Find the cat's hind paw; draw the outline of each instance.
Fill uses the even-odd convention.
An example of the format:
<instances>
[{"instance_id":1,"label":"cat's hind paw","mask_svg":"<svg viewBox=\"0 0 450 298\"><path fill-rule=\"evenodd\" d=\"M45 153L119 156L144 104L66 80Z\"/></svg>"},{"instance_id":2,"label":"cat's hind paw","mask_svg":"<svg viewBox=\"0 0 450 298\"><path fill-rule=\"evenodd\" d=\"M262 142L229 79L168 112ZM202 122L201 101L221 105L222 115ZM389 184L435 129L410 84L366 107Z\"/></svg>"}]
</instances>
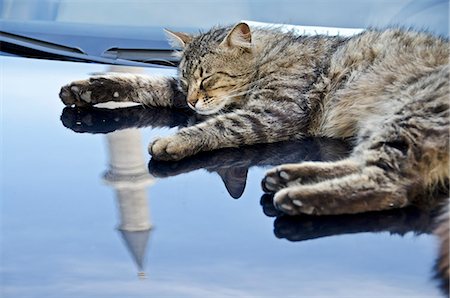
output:
<instances>
[{"instance_id":1,"label":"cat's hind paw","mask_svg":"<svg viewBox=\"0 0 450 298\"><path fill-rule=\"evenodd\" d=\"M294 182L301 182L296 180L295 175L289 170L288 165L283 165L274 168L268 171L262 181L262 189L267 193L274 193L288 186L288 182L290 184Z\"/></svg>"},{"instance_id":2,"label":"cat's hind paw","mask_svg":"<svg viewBox=\"0 0 450 298\"><path fill-rule=\"evenodd\" d=\"M318 199L311 198L303 194L300 188L292 187L288 187L283 189L282 189L275 194L273 201L275 208L289 215L297 215L301 214L316 215L321 214L320 205L327 203L316 200Z\"/></svg>"},{"instance_id":3,"label":"cat's hind paw","mask_svg":"<svg viewBox=\"0 0 450 298\"><path fill-rule=\"evenodd\" d=\"M386 210L390 209L403 207L409 204L407 193L407 188L396 180L389 176L381 169L377 167L368 167L360 173L353 174L316 183L295 185L284 188L275 193L274 198L274 204L277 209L290 215L306 214L313 215L350 214L372 211Z\"/></svg>"},{"instance_id":4,"label":"cat's hind paw","mask_svg":"<svg viewBox=\"0 0 450 298\"><path fill-rule=\"evenodd\" d=\"M304 184L309 184L347 175L357 172L359 168L358 164L351 160L346 159L338 162L306 162L295 164L283 164L268 171L262 181L262 190L268 193L273 193L288 186Z\"/></svg>"}]
</instances>

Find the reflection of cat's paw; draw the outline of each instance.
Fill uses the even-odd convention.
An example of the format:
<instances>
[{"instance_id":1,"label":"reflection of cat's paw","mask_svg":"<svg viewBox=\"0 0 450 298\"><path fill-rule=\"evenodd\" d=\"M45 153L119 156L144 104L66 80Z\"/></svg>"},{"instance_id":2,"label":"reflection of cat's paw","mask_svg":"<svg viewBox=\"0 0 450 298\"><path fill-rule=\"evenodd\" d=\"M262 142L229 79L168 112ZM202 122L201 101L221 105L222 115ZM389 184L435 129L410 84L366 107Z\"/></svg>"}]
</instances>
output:
<instances>
[{"instance_id":1,"label":"reflection of cat's paw","mask_svg":"<svg viewBox=\"0 0 450 298\"><path fill-rule=\"evenodd\" d=\"M157 139L149 146L149 152L155 160L172 161L176 161L181 159L191 154L190 153L189 148L184 140L180 137L174 136L169 137Z\"/></svg>"},{"instance_id":2,"label":"reflection of cat's paw","mask_svg":"<svg viewBox=\"0 0 450 298\"><path fill-rule=\"evenodd\" d=\"M275 207L273 203L273 196L268 194L265 194L261 197L260 202L261 207L262 205L263 212L266 216L271 217L275 217L282 216L283 214L283 212L275 208Z\"/></svg>"},{"instance_id":3,"label":"reflection of cat's paw","mask_svg":"<svg viewBox=\"0 0 450 298\"><path fill-rule=\"evenodd\" d=\"M111 101L121 101L121 97L124 97L128 91L124 90L124 86L122 86L115 81L104 77L94 78L96 77L84 80L75 81L62 87L60 91L59 96L64 104L67 106L75 105L76 106L84 106Z\"/></svg>"}]
</instances>

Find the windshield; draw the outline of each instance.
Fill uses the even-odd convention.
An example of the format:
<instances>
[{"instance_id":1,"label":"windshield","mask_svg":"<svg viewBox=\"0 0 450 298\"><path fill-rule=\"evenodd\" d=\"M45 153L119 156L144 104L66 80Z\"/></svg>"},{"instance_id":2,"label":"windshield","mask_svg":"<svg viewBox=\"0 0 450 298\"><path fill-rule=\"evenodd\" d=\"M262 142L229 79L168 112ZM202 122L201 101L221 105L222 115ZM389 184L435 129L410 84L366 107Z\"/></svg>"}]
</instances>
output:
<instances>
[{"instance_id":1,"label":"windshield","mask_svg":"<svg viewBox=\"0 0 450 298\"><path fill-rule=\"evenodd\" d=\"M207 29L217 24L231 24L242 20L286 24L351 28L365 28L371 26L383 27L390 25L412 26L448 36L448 0L417 1L403 0L392 1L388 0L345 0L341 1L321 0L316 1L294 0L197 0L190 1L170 0L143 1L139 0L117 0L113 1L95 0L2 0L0 4L1 30L80 48L85 52L91 54L100 54L112 47L169 49L162 28L191 32Z\"/></svg>"}]
</instances>

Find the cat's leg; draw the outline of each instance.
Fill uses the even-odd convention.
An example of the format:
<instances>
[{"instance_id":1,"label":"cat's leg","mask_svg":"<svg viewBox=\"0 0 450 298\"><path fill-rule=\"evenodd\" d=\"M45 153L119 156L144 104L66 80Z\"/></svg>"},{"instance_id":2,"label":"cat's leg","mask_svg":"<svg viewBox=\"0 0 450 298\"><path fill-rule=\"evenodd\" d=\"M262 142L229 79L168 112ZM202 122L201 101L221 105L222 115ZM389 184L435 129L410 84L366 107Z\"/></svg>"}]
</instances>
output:
<instances>
[{"instance_id":1,"label":"cat's leg","mask_svg":"<svg viewBox=\"0 0 450 298\"><path fill-rule=\"evenodd\" d=\"M275 179L274 186L266 183L265 188L279 188L274 197L274 204L281 210L289 214L299 214L304 213L317 215L355 213L402 207L410 204L416 200L424 197L427 190L442 182L448 181L449 154L448 135L448 111L444 107L436 109L440 105L432 105L433 109L441 112L433 117L426 116L422 117L416 113L415 117L410 117L405 107L404 115L394 116L390 122L368 129L349 159L334 163L307 163L304 168L301 164L294 167L295 176L287 171L272 171L266 180ZM310 173L315 173L317 183L303 183L300 174L304 174L308 180ZM334 175L334 171L340 175ZM293 179L289 180L291 174Z\"/></svg>"},{"instance_id":2,"label":"cat's leg","mask_svg":"<svg viewBox=\"0 0 450 298\"><path fill-rule=\"evenodd\" d=\"M284 107L268 107L243 110L238 110L226 114L216 115L204 122L180 130L175 135L155 140L149 147L149 151L156 160L179 160L185 157L193 155L201 151L209 151L221 148L229 148L260 143L270 143L293 139L300 136L299 129L295 127L286 125L284 121L286 117L282 110L284 108L299 109L294 102L290 108L287 103ZM265 113L260 109L271 110L271 113Z\"/></svg>"},{"instance_id":3,"label":"cat's leg","mask_svg":"<svg viewBox=\"0 0 450 298\"><path fill-rule=\"evenodd\" d=\"M354 213L382 210L406 206L426 195L426 191L441 182L448 181L449 154L448 135L448 114L445 109L434 117L409 117L408 113L372 131L368 130L369 135L355 149L349 159L334 163L307 163L307 167L312 168L315 174L327 176L330 172L329 179L319 178L317 183L303 184L300 177L293 176L297 180L283 182L288 186L277 191L274 197L274 204L281 210L289 214L299 214L303 213L320 215ZM345 176L333 178L333 168L338 173L342 166L350 161L351 166L341 172ZM294 172L299 173L300 164Z\"/></svg>"},{"instance_id":4,"label":"cat's leg","mask_svg":"<svg viewBox=\"0 0 450 298\"><path fill-rule=\"evenodd\" d=\"M345 159L337 162L305 162L294 164L284 164L276 167L268 171L262 181L262 187L265 192L272 193L286 187L301 184L309 184L321 181L351 174L356 172L360 169L358 163L351 159Z\"/></svg>"},{"instance_id":5,"label":"cat's leg","mask_svg":"<svg viewBox=\"0 0 450 298\"><path fill-rule=\"evenodd\" d=\"M68 106L74 105L79 106L93 105L110 101L121 102L135 102L150 106L165 107L179 107L186 105L184 95L179 91L176 79L169 77L155 77L133 74L111 74L102 76L95 76L85 80L75 81L62 87L59 95L64 104Z\"/></svg>"},{"instance_id":6,"label":"cat's leg","mask_svg":"<svg viewBox=\"0 0 450 298\"><path fill-rule=\"evenodd\" d=\"M389 209L403 207L409 205L408 189L411 185L406 185L396 179L387 176L383 170L377 167L367 167L360 173L323 181L313 184L290 186L282 189L275 194L274 199L274 203L277 208L286 213L291 215L302 214L326 215L335 214L348 214Z\"/></svg>"}]
</instances>

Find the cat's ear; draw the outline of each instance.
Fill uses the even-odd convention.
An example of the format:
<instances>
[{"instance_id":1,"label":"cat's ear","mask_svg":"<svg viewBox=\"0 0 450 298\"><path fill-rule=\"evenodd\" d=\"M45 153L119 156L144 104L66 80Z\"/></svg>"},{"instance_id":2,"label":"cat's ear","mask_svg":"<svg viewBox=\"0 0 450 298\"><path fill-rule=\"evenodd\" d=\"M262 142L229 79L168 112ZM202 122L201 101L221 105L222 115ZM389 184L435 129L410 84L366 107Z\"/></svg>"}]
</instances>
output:
<instances>
[{"instance_id":1,"label":"cat's ear","mask_svg":"<svg viewBox=\"0 0 450 298\"><path fill-rule=\"evenodd\" d=\"M224 39L221 44L229 48L238 47L250 50L252 45L251 43L252 39L250 28L247 23L243 23L241 22L234 26Z\"/></svg>"},{"instance_id":2,"label":"cat's ear","mask_svg":"<svg viewBox=\"0 0 450 298\"><path fill-rule=\"evenodd\" d=\"M179 48L183 48L189 43L192 41L192 36L186 33L180 32L176 32L166 29L164 29L165 32L172 47Z\"/></svg>"}]
</instances>

